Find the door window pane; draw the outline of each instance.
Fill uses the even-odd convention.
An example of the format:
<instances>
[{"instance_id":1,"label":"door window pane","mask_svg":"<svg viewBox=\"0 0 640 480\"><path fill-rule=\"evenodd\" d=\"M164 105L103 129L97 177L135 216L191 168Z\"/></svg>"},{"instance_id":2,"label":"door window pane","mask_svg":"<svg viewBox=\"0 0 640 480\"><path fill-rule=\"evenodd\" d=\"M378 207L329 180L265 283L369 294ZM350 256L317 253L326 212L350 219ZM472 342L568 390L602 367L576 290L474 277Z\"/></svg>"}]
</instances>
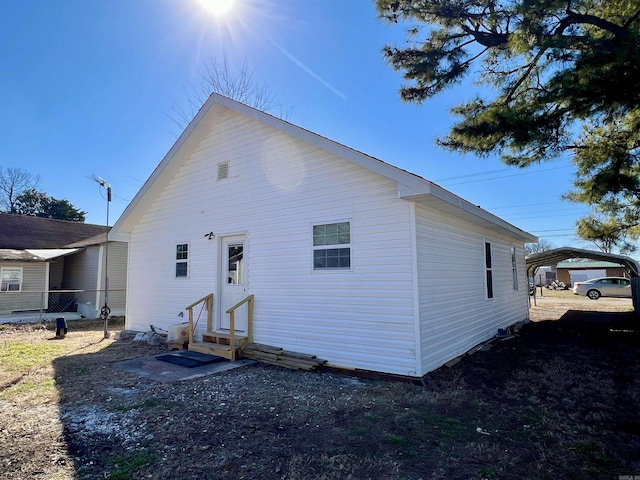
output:
<instances>
[{"instance_id":1,"label":"door window pane","mask_svg":"<svg viewBox=\"0 0 640 480\"><path fill-rule=\"evenodd\" d=\"M233 245L228 245L228 259L227 282L229 284L243 284L244 280L243 276L243 244L235 244Z\"/></svg>"}]
</instances>

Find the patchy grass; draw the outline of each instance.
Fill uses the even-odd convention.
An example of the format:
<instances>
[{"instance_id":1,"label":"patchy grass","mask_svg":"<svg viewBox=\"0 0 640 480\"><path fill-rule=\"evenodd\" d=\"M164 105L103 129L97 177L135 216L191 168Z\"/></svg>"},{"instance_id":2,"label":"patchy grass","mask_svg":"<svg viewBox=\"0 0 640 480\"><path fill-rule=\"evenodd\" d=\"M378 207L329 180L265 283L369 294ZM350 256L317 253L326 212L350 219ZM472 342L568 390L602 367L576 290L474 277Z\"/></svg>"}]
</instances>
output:
<instances>
[{"instance_id":1,"label":"patchy grass","mask_svg":"<svg viewBox=\"0 0 640 480\"><path fill-rule=\"evenodd\" d=\"M35 344L18 341L14 342L9 341L5 343L0 351L0 362L4 368L14 371L22 371L34 367L43 366L51 363L53 359L61 355L66 350L65 346L53 344Z\"/></svg>"},{"instance_id":2,"label":"patchy grass","mask_svg":"<svg viewBox=\"0 0 640 480\"><path fill-rule=\"evenodd\" d=\"M131 480L136 478L136 473L143 467L153 462L154 458L154 455L149 453L142 452L126 456L119 456L114 459L114 463L115 471L108 476L109 480Z\"/></svg>"}]
</instances>

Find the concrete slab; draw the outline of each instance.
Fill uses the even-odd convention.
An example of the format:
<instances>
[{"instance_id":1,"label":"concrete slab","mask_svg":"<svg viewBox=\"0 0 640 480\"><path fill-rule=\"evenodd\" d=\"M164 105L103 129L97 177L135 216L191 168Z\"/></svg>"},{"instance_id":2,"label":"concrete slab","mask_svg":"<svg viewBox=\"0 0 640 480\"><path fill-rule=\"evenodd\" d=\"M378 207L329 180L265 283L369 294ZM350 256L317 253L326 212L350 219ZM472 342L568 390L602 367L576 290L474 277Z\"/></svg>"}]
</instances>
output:
<instances>
[{"instance_id":1,"label":"concrete slab","mask_svg":"<svg viewBox=\"0 0 640 480\"><path fill-rule=\"evenodd\" d=\"M255 363L253 360L244 359L233 362L226 360L191 368L184 367L156 359L156 355L137 359L127 360L115 363L115 366L131 373L135 373L155 381L162 383L166 383L193 379L249 365Z\"/></svg>"}]
</instances>

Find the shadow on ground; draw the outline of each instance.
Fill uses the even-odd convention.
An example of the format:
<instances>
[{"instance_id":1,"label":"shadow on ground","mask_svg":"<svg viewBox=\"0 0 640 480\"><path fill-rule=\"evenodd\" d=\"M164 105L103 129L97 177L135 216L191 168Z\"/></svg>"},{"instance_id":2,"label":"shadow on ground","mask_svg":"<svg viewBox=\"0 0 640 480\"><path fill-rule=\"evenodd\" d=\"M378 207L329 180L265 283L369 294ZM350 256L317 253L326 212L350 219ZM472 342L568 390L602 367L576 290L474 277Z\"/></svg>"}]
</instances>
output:
<instances>
[{"instance_id":1,"label":"shadow on ground","mask_svg":"<svg viewBox=\"0 0 640 480\"><path fill-rule=\"evenodd\" d=\"M584 478L616 478L620 475L640 475L640 411L640 338L638 322L633 314L569 311L559 320L527 324L518 335L463 358L451 368L443 367L424 377L424 387L324 373L297 372L258 364L210 376L164 384L117 367L117 363L151 355L131 343L117 342L94 354L63 356L54 362L65 440L79 479L105 479L162 478L168 480L242 478L281 479L346 478L431 479Z\"/></svg>"}]
</instances>

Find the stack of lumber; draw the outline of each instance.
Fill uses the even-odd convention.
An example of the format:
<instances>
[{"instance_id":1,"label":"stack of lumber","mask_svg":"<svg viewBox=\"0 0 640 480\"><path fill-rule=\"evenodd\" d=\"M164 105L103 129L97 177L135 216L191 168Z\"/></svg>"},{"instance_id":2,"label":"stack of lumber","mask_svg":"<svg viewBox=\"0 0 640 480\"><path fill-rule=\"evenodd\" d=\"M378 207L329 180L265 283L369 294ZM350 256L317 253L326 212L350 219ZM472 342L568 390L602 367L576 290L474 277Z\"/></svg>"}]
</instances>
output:
<instances>
[{"instance_id":1,"label":"stack of lumber","mask_svg":"<svg viewBox=\"0 0 640 480\"><path fill-rule=\"evenodd\" d=\"M242 350L242 357L274 365L297 370L312 370L326 363L326 360L318 359L316 356L283 350L282 348L262 344L252 343L248 343Z\"/></svg>"}]
</instances>

